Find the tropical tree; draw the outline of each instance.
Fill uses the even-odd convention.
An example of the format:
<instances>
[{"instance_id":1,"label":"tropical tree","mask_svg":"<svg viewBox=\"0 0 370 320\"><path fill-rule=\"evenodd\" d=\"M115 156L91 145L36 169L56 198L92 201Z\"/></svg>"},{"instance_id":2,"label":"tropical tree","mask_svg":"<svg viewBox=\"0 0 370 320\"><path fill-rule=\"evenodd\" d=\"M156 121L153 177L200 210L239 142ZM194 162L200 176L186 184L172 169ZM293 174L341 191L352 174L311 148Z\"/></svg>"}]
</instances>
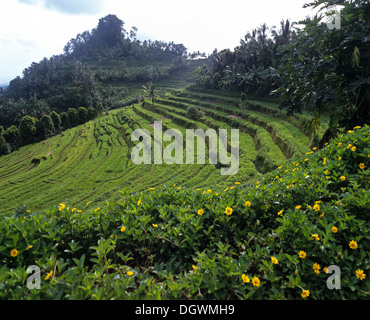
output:
<instances>
[{"instance_id":1,"label":"tropical tree","mask_svg":"<svg viewBox=\"0 0 370 320\"><path fill-rule=\"evenodd\" d=\"M56 111L52 111L50 114L51 119L52 119L55 131L58 132L61 130L61 123L62 125L61 119L59 115Z\"/></svg>"},{"instance_id":2,"label":"tropical tree","mask_svg":"<svg viewBox=\"0 0 370 320\"><path fill-rule=\"evenodd\" d=\"M71 128L71 125L68 114L65 112L61 112L63 113L60 113L61 124L61 128L64 130L69 129L67 128Z\"/></svg>"},{"instance_id":3,"label":"tropical tree","mask_svg":"<svg viewBox=\"0 0 370 320\"><path fill-rule=\"evenodd\" d=\"M0 126L0 155L7 154L8 152L8 147L6 141L4 137L4 130L2 126Z\"/></svg>"},{"instance_id":4,"label":"tropical tree","mask_svg":"<svg viewBox=\"0 0 370 320\"><path fill-rule=\"evenodd\" d=\"M155 90L155 85L151 82L150 81L147 85L143 85L145 95L150 99L152 103L152 107L154 108L154 104L156 97L157 99L157 94Z\"/></svg>"},{"instance_id":5,"label":"tropical tree","mask_svg":"<svg viewBox=\"0 0 370 320\"><path fill-rule=\"evenodd\" d=\"M37 125L38 139L41 140L51 137L54 133L54 124L52 119L51 116L47 115L43 115L37 123Z\"/></svg>"},{"instance_id":6,"label":"tropical tree","mask_svg":"<svg viewBox=\"0 0 370 320\"><path fill-rule=\"evenodd\" d=\"M80 125L81 124L86 123L84 122L88 121L88 112L86 108L82 107L81 106L78 110L78 116Z\"/></svg>"},{"instance_id":7,"label":"tropical tree","mask_svg":"<svg viewBox=\"0 0 370 320\"><path fill-rule=\"evenodd\" d=\"M36 125L38 120L35 118L28 115L24 116L20 122L18 130L19 130L20 140L21 138L21 143L24 145L34 142L36 133Z\"/></svg>"},{"instance_id":8,"label":"tropical tree","mask_svg":"<svg viewBox=\"0 0 370 320\"><path fill-rule=\"evenodd\" d=\"M15 125L11 125L4 133L4 137L7 143L9 144L10 150L11 151L18 149L20 145L20 138L18 129Z\"/></svg>"},{"instance_id":9,"label":"tropical tree","mask_svg":"<svg viewBox=\"0 0 370 320\"><path fill-rule=\"evenodd\" d=\"M97 112L95 108L91 107L89 107L87 111L87 116L88 120L92 120L93 119L97 116Z\"/></svg>"},{"instance_id":10,"label":"tropical tree","mask_svg":"<svg viewBox=\"0 0 370 320\"><path fill-rule=\"evenodd\" d=\"M281 106L288 109L289 113L299 112L304 109L312 110L315 115L313 122L318 124L324 114L330 115L330 127L324 136L321 145L332 137L342 128L348 129L369 122L370 88L370 2L362 0L345 1L341 0L331 1L317 0L306 6L317 8L321 5L320 14L312 19L307 19L299 23L304 24L304 29L299 31L291 46L283 48L285 52L285 63L280 70L282 85L279 91L282 99ZM331 7L334 3L343 7L340 12L341 20L340 28L329 28L327 23L323 20L324 16L335 18L330 11L323 15L322 11Z\"/></svg>"},{"instance_id":11,"label":"tropical tree","mask_svg":"<svg viewBox=\"0 0 370 320\"><path fill-rule=\"evenodd\" d=\"M78 125L79 123L79 119L78 110L75 108L68 108L68 109L67 113L70 124L73 127Z\"/></svg>"}]
</instances>

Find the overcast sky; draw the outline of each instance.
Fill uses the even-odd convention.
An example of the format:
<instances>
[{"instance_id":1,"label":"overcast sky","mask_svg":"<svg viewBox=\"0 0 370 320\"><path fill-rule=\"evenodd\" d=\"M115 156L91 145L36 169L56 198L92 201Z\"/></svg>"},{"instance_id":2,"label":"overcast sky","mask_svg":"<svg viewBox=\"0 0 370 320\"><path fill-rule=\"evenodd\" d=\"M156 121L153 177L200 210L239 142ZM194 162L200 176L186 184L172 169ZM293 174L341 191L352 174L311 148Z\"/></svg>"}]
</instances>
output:
<instances>
[{"instance_id":1,"label":"overcast sky","mask_svg":"<svg viewBox=\"0 0 370 320\"><path fill-rule=\"evenodd\" d=\"M96 27L100 18L112 13L125 22L125 29L129 31L132 26L138 27L138 36L141 40L146 39L169 41L184 44L190 52L195 51L210 53L216 48L220 50L227 48L234 49L247 32L266 22L269 26L278 25L282 19L290 19L296 21L312 15L311 9L302 9L303 4L310 0L192 0L41 0L7 0L0 3L0 84L9 82L17 76L21 76L23 70L33 62L38 62L46 57L62 53L64 45L78 34Z\"/></svg>"}]
</instances>

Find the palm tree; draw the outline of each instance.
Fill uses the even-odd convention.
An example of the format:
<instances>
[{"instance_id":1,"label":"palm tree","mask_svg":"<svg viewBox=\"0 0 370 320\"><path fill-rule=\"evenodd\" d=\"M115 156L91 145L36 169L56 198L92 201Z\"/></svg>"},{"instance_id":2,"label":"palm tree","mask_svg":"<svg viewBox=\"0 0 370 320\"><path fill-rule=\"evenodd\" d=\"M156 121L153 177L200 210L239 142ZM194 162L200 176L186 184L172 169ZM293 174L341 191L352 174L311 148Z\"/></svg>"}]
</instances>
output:
<instances>
[{"instance_id":1,"label":"palm tree","mask_svg":"<svg viewBox=\"0 0 370 320\"><path fill-rule=\"evenodd\" d=\"M157 97L157 93L155 91L155 85L151 82L149 82L146 86L144 85L143 84L144 92L151 100L152 102L152 107L155 108L154 103L154 102Z\"/></svg>"}]
</instances>

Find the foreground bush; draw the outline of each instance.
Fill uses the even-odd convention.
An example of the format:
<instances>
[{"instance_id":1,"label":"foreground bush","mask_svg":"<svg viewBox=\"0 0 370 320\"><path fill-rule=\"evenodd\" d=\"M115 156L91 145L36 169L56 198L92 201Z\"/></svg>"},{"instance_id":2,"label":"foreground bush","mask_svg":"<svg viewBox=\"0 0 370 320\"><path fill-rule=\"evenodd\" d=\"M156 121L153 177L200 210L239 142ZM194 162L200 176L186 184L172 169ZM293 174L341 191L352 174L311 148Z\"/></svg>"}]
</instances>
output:
<instances>
[{"instance_id":1,"label":"foreground bush","mask_svg":"<svg viewBox=\"0 0 370 320\"><path fill-rule=\"evenodd\" d=\"M304 159L283 164L251 185L236 184L217 194L210 186L208 190L189 190L173 185L160 190L152 188L134 195L125 190L121 191L122 201L109 203L103 208L95 208L93 202L88 202L85 208L72 208L62 203L54 209L35 213L20 208L12 217L2 217L0 224L0 298L5 299L262 299L368 299L370 287L369 276L369 224L368 213L369 203L370 127L354 129L344 136L335 139L322 150L309 152ZM32 265L39 266L41 273L40 289L27 287L27 278L34 274L25 271ZM327 268L332 265L339 267L340 277L333 281ZM338 287L329 290L328 283Z\"/></svg>"}]
</instances>

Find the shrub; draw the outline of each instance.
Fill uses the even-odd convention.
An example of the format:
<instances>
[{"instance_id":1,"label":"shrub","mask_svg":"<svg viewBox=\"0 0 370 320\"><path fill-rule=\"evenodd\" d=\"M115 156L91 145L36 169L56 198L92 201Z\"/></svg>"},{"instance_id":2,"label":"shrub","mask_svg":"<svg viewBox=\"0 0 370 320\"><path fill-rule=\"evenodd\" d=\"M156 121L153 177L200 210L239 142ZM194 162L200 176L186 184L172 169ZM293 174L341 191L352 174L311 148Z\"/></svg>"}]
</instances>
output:
<instances>
[{"instance_id":1,"label":"shrub","mask_svg":"<svg viewBox=\"0 0 370 320\"><path fill-rule=\"evenodd\" d=\"M61 122L61 126L63 130L67 130L65 129L71 128L71 124L69 120L68 114L65 112L61 112L63 113L60 113Z\"/></svg>"},{"instance_id":2,"label":"shrub","mask_svg":"<svg viewBox=\"0 0 370 320\"><path fill-rule=\"evenodd\" d=\"M37 123L37 130L39 134L38 137L40 140L45 139L52 136L54 132L54 123L50 115L43 115L39 121Z\"/></svg>"},{"instance_id":3,"label":"shrub","mask_svg":"<svg viewBox=\"0 0 370 320\"><path fill-rule=\"evenodd\" d=\"M79 119L78 110L75 108L68 108L68 109L67 113L68 117L71 127L74 127L78 125L80 120Z\"/></svg>"},{"instance_id":4,"label":"shrub","mask_svg":"<svg viewBox=\"0 0 370 320\"><path fill-rule=\"evenodd\" d=\"M54 111L53 110L50 114L50 116L53 122L54 128L56 132L59 132L61 129L62 122L60 117L58 113Z\"/></svg>"},{"instance_id":5,"label":"shrub","mask_svg":"<svg viewBox=\"0 0 370 320\"><path fill-rule=\"evenodd\" d=\"M22 144L28 144L33 142L35 138L36 130L36 124L38 120L36 118L29 116L24 116L20 122L19 127L19 133Z\"/></svg>"}]
</instances>

